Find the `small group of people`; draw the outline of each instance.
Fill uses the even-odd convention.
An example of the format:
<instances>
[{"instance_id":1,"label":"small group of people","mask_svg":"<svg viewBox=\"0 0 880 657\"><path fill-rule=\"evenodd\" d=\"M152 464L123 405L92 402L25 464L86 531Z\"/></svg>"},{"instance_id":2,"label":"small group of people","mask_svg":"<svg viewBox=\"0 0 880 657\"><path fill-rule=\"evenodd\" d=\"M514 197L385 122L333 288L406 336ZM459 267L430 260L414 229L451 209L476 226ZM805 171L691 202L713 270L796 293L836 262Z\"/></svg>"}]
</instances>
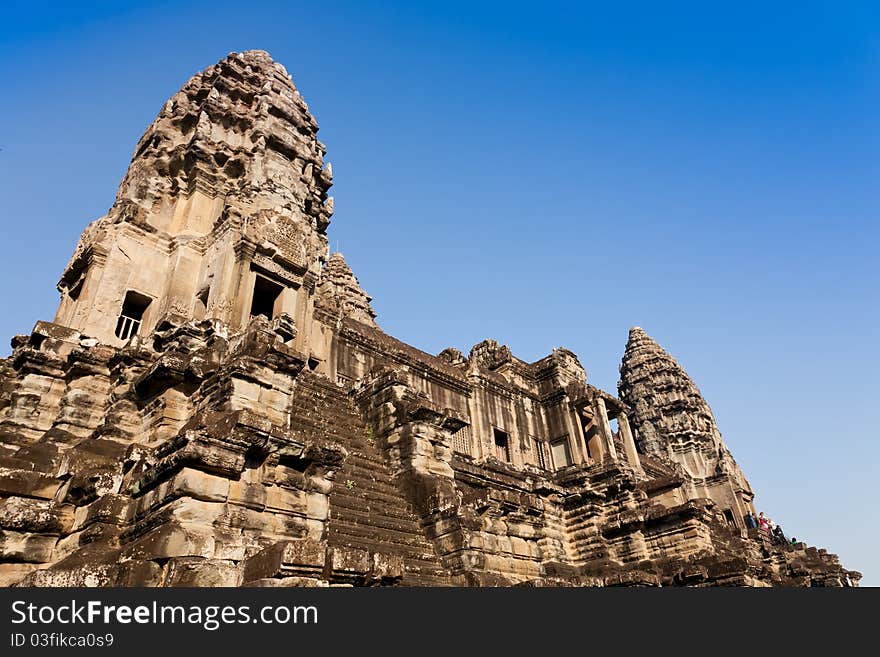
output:
<instances>
[{"instance_id":1,"label":"small group of people","mask_svg":"<svg viewBox=\"0 0 880 657\"><path fill-rule=\"evenodd\" d=\"M797 539L793 537L790 540L786 538L780 524L775 523L771 518L765 516L763 510L756 518L748 511L745 518L748 528L756 528L769 534L773 542L780 544L793 544L797 543Z\"/></svg>"}]
</instances>

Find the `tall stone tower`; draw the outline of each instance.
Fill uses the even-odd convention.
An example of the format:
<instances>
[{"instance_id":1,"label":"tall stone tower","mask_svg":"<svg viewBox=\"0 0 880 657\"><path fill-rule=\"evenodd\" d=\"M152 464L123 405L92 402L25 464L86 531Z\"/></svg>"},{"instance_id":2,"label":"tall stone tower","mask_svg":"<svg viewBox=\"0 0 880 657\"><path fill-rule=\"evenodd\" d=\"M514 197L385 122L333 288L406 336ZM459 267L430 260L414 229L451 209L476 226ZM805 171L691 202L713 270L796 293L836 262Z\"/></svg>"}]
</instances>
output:
<instances>
[{"instance_id":1,"label":"tall stone tower","mask_svg":"<svg viewBox=\"0 0 880 657\"><path fill-rule=\"evenodd\" d=\"M685 475L685 489L690 499L703 497L711 499L720 507L731 522L742 525L745 513L751 510L754 493L724 442L709 406L688 374L662 347L639 327L633 327L630 331L620 370L619 397L632 408L630 420L637 446L642 453L666 459L678 465Z\"/></svg>"},{"instance_id":2,"label":"tall stone tower","mask_svg":"<svg viewBox=\"0 0 880 657\"><path fill-rule=\"evenodd\" d=\"M234 330L243 329L252 314L273 318L285 315L302 327L327 249L326 231L333 209L330 166L323 163L325 147L317 138L318 125L285 69L262 51L235 53L192 78L165 106L138 142L133 158L110 212L87 227L58 285L62 298L55 322L112 345L120 346L136 335L148 336L166 315L179 320L217 318Z\"/></svg>"}]
</instances>

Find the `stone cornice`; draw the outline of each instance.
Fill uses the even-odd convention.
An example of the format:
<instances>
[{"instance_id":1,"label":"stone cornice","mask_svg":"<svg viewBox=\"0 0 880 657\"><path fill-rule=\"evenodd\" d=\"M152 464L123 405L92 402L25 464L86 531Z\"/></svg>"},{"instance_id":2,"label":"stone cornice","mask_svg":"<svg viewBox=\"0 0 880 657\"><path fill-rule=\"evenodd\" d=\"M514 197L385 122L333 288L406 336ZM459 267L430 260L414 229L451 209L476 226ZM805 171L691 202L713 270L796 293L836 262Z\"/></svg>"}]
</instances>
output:
<instances>
[{"instance_id":1,"label":"stone cornice","mask_svg":"<svg viewBox=\"0 0 880 657\"><path fill-rule=\"evenodd\" d=\"M473 393L472 388L468 382L455 376L444 370L450 366L443 364L437 365L427 362L427 359L437 359L424 352L424 359L419 359L413 352L419 351L414 348L382 333L384 341L393 341L397 348L393 350L384 348L382 344L372 336L368 335L368 331L378 331L349 319L344 319L336 330L340 338L363 349L398 363L409 366L412 370L420 373L430 380L469 396Z\"/></svg>"}]
</instances>

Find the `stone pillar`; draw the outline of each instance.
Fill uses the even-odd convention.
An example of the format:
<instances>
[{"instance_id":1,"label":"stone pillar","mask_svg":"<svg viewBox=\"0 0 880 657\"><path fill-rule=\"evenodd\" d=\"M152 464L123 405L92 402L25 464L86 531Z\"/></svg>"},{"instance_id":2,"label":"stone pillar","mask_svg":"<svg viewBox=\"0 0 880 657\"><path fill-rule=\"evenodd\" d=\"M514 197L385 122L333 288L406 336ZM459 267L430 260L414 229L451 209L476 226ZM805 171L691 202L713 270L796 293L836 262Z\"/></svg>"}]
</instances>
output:
<instances>
[{"instance_id":1,"label":"stone pillar","mask_svg":"<svg viewBox=\"0 0 880 657\"><path fill-rule=\"evenodd\" d=\"M231 324L236 328L244 328L248 322L248 315L252 298L254 279L251 270L251 263L257 246L244 237L235 247L236 263L231 287L232 291L232 301Z\"/></svg>"},{"instance_id":2,"label":"stone pillar","mask_svg":"<svg viewBox=\"0 0 880 657\"><path fill-rule=\"evenodd\" d=\"M581 463L585 463L589 461L586 443L586 438L584 430L584 421L585 416L582 410L576 414L574 425L576 425L576 433L573 439L577 444L578 450L581 454Z\"/></svg>"},{"instance_id":3,"label":"stone pillar","mask_svg":"<svg viewBox=\"0 0 880 657\"><path fill-rule=\"evenodd\" d=\"M572 454L573 462L579 464L585 463L587 459L580 419L576 417L577 411L572 408L568 397L566 394L561 405L564 414L569 436L569 443L570 449L576 445L578 454Z\"/></svg>"},{"instance_id":4,"label":"stone pillar","mask_svg":"<svg viewBox=\"0 0 880 657\"><path fill-rule=\"evenodd\" d=\"M618 423L627 459L629 463L637 472L642 473L644 472L640 462L639 456L636 448L626 413L620 413L618 417Z\"/></svg>"},{"instance_id":5,"label":"stone pillar","mask_svg":"<svg viewBox=\"0 0 880 657\"><path fill-rule=\"evenodd\" d=\"M105 249L96 246L92 246L92 252L87 265L83 287L77 300L62 313L60 309L55 319L56 323L85 332L93 328L86 325L90 320L90 315L97 302L98 294L105 271L108 253Z\"/></svg>"},{"instance_id":6,"label":"stone pillar","mask_svg":"<svg viewBox=\"0 0 880 657\"><path fill-rule=\"evenodd\" d=\"M308 356L312 356L315 352L312 343L312 316L314 308L313 294L317 280L317 278L313 272L309 271L303 275L302 283L294 292L293 316L298 332L295 342L296 348ZM327 353L325 349L318 349L319 356L326 359Z\"/></svg>"},{"instance_id":7,"label":"stone pillar","mask_svg":"<svg viewBox=\"0 0 880 657\"><path fill-rule=\"evenodd\" d=\"M481 378L477 375L471 375L468 377L474 393L467 400L469 413L471 421L471 456L478 461L482 461L487 453L484 444L485 424L482 413L483 406L478 398L483 392L481 385Z\"/></svg>"},{"instance_id":8,"label":"stone pillar","mask_svg":"<svg viewBox=\"0 0 880 657\"><path fill-rule=\"evenodd\" d=\"M284 313L288 315L296 321L297 299L298 289L297 287L285 286L281 294L279 299L276 303L276 310L275 315L276 317L282 313Z\"/></svg>"},{"instance_id":9,"label":"stone pillar","mask_svg":"<svg viewBox=\"0 0 880 657\"><path fill-rule=\"evenodd\" d=\"M154 313L151 325L144 327L144 333L154 328L155 323L166 313L170 313L191 319L197 290L198 278L201 262L201 255L187 244L181 244L172 256L170 270L164 293L157 301L161 306L158 313Z\"/></svg>"},{"instance_id":10,"label":"stone pillar","mask_svg":"<svg viewBox=\"0 0 880 657\"><path fill-rule=\"evenodd\" d=\"M604 401L601 397L596 397L596 406L598 413L598 417L599 421L598 426L600 434L603 436L605 450L611 459L616 462L618 458L614 442L606 407Z\"/></svg>"}]
</instances>

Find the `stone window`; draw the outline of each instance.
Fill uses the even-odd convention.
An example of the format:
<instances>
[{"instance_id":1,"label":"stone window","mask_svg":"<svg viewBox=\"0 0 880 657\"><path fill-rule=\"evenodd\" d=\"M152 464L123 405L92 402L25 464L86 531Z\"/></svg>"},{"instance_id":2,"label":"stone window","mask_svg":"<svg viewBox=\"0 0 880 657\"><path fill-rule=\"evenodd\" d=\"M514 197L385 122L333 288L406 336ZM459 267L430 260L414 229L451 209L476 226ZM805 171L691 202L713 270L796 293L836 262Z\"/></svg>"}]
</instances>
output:
<instances>
[{"instance_id":1,"label":"stone window","mask_svg":"<svg viewBox=\"0 0 880 657\"><path fill-rule=\"evenodd\" d=\"M127 291L119 317L116 325L115 334L119 339L126 341L138 333L142 323L144 315L152 300L148 297L135 291Z\"/></svg>"},{"instance_id":2,"label":"stone window","mask_svg":"<svg viewBox=\"0 0 880 657\"><path fill-rule=\"evenodd\" d=\"M257 274L254 286L253 297L250 314L253 317L261 315L271 320L278 314L278 307L281 295L284 289L281 285L263 276Z\"/></svg>"},{"instance_id":3,"label":"stone window","mask_svg":"<svg viewBox=\"0 0 880 657\"><path fill-rule=\"evenodd\" d=\"M550 442L550 450L554 468L558 469L569 466L572 463L568 437L567 435Z\"/></svg>"},{"instance_id":4,"label":"stone window","mask_svg":"<svg viewBox=\"0 0 880 657\"><path fill-rule=\"evenodd\" d=\"M546 457L544 449L544 443L538 437L531 437L532 442L532 446L535 456L535 464L542 469L547 469Z\"/></svg>"},{"instance_id":5,"label":"stone window","mask_svg":"<svg viewBox=\"0 0 880 657\"><path fill-rule=\"evenodd\" d=\"M495 454L498 459L505 462L511 462L510 445L510 437L508 433L495 427L493 430L495 450Z\"/></svg>"},{"instance_id":6,"label":"stone window","mask_svg":"<svg viewBox=\"0 0 880 657\"><path fill-rule=\"evenodd\" d=\"M470 425L465 425L457 431L452 434L452 445L455 452L466 455L471 455L471 429Z\"/></svg>"}]
</instances>

